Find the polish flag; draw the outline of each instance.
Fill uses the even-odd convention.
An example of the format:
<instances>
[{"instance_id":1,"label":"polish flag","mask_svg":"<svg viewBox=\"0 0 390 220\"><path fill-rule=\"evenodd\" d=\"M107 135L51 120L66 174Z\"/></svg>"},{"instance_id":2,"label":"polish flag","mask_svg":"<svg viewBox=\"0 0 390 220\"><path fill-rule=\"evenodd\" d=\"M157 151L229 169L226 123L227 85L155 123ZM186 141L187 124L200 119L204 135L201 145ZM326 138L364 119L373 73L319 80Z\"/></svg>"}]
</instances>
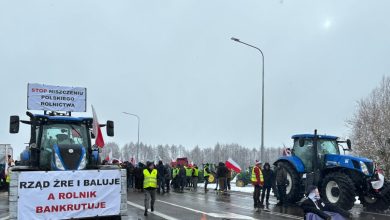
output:
<instances>
[{"instance_id":1,"label":"polish flag","mask_svg":"<svg viewBox=\"0 0 390 220\"><path fill-rule=\"evenodd\" d=\"M93 131L92 131L95 137L95 145L101 148L105 145L104 142L102 132L100 128L100 126L98 120L97 115L93 106L94 105L90 105L92 106L93 118Z\"/></svg>"},{"instance_id":2,"label":"polish flag","mask_svg":"<svg viewBox=\"0 0 390 220\"><path fill-rule=\"evenodd\" d=\"M107 162L111 162L109 161L113 159L112 153L112 149L109 154L108 154L105 159Z\"/></svg>"},{"instance_id":3,"label":"polish flag","mask_svg":"<svg viewBox=\"0 0 390 220\"><path fill-rule=\"evenodd\" d=\"M231 158L229 158L225 163L227 168L234 170L236 173L240 173L241 171L241 167Z\"/></svg>"}]
</instances>

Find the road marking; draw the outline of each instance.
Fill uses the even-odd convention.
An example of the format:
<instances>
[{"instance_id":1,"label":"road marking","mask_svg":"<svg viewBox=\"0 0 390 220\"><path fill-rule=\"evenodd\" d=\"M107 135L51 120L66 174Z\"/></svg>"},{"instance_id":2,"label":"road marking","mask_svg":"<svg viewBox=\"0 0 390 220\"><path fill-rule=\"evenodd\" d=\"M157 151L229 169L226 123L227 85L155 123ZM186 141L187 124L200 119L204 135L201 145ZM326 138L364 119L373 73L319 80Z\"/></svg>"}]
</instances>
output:
<instances>
[{"instance_id":1,"label":"road marking","mask_svg":"<svg viewBox=\"0 0 390 220\"><path fill-rule=\"evenodd\" d=\"M211 217L220 218L229 218L234 219L253 220L257 220L254 218L249 216L241 215L234 213L227 212L221 213L209 213L202 211L179 205L172 203L160 200L156 200L156 201L170 205L184 209L197 213L203 214Z\"/></svg>"},{"instance_id":2,"label":"road marking","mask_svg":"<svg viewBox=\"0 0 390 220\"><path fill-rule=\"evenodd\" d=\"M9 216L4 217L0 218L0 220L8 220L9 218Z\"/></svg>"},{"instance_id":3,"label":"road marking","mask_svg":"<svg viewBox=\"0 0 390 220\"><path fill-rule=\"evenodd\" d=\"M248 210L254 211L253 209L245 206L236 205L231 203L220 201L216 201L206 200L206 199L195 196L195 197L184 195L183 196L190 198L195 198L199 200L210 202L218 203L222 203L227 204L231 206ZM267 214L280 216L293 219L297 219L301 220L303 218L298 216L287 214L276 212L271 211L269 212L266 211L263 213Z\"/></svg>"},{"instance_id":4,"label":"road marking","mask_svg":"<svg viewBox=\"0 0 390 220\"><path fill-rule=\"evenodd\" d=\"M149 212L155 215L165 219L168 220L179 220L179 219L169 216L157 211L153 211L155 212ZM127 200L127 204L131 206L135 207L139 209L144 210L144 207L135 203L128 201ZM2 220L1 218L0 220Z\"/></svg>"}]
</instances>

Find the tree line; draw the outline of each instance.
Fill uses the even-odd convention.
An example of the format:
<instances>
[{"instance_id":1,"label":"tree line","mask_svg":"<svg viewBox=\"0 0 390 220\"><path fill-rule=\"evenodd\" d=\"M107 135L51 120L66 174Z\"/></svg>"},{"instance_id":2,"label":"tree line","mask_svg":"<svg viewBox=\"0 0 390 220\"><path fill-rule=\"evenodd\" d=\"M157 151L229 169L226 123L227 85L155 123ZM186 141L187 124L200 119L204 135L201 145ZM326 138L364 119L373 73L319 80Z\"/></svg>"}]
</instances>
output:
<instances>
[{"instance_id":1,"label":"tree line","mask_svg":"<svg viewBox=\"0 0 390 220\"><path fill-rule=\"evenodd\" d=\"M153 161L157 161L161 160L165 163L169 163L179 157L187 157L189 161L200 166L203 164L210 163L216 164L220 162L224 162L230 158L240 165L243 170L254 164L256 160L260 160L261 152L260 154L260 149L244 147L238 144L222 144L218 143L213 147L204 147L196 146L191 148L180 145L147 145L141 142L138 153L140 162ZM136 158L137 144L132 142L128 143L121 147L115 142L109 142L103 149L101 155L103 159L110 153L111 149L113 158L120 159L123 161L129 161L133 158ZM265 148L265 162L273 163L282 153L282 148Z\"/></svg>"}]
</instances>

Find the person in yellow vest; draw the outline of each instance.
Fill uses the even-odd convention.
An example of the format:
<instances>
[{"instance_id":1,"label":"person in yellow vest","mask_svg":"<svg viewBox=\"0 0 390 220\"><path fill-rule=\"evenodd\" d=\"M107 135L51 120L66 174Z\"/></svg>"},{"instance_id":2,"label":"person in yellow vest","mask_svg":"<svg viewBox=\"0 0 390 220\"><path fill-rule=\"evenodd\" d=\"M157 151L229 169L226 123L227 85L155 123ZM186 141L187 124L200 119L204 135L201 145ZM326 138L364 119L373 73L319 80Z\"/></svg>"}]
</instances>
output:
<instances>
[{"instance_id":1,"label":"person in yellow vest","mask_svg":"<svg viewBox=\"0 0 390 220\"><path fill-rule=\"evenodd\" d=\"M192 168L189 166L184 166L184 167L186 171L186 187L191 187L192 183Z\"/></svg>"},{"instance_id":2,"label":"person in yellow vest","mask_svg":"<svg viewBox=\"0 0 390 220\"><path fill-rule=\"evenodd\" d=\"M145 198L144 203L145 209L144 216L145 216L149 215L147 214L149 206L149 199L151 199L150 203L151 207L151 212L155 211L154 210L154 206L156 194L157 182L157 169L155 169L154 164L151 162L147 162L147 167L143 171L143 186Z\"/></svg>"},{"instance_id":3,"label":"person in yellow vest","mask_svg":"<svg viewBox=\"0 0 390 220\"><path fill-rule=\"evenodd\" d=\"M195 164L192 169L192 182L194 191L198 190L197 189L198 179L199 174L199 170L197 166Z\"/></svg>"},{"instance_id":4,"label":"person in yellow vest","mask_svg":"<svg viewBox=\"0 0 390 220\"><path fill-rule=\"evenodd\" d=\"M254 198L254 207L256 211L260 211L261 206L260 197L262 187L264 183L264 179L261 168L262 164L261 161L257 161L256 159L256 163L255 165L252 169L251 176L251 180L252 184L254 187L253 200Z\"/></svg>"},{"instance_id":5,"label":"person in yellow vest","mask_svg":"<svg viewBox=\"0 0 390 220\"><path fill-rule=\"evenodd\" d=\"M204 188L205 192L207 192L208 191L207 186L209 182L208 180L210 172L209 168L209 164L208 163L204 166L203 173L205 183Z\"/></svg>"}]
</instances>

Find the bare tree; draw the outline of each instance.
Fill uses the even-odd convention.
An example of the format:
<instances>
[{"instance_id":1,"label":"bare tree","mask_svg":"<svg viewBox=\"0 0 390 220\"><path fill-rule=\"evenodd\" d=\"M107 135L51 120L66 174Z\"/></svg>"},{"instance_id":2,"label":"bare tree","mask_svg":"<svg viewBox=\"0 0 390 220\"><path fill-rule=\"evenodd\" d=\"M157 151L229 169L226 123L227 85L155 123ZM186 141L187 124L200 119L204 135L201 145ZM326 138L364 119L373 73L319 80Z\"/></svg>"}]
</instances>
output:
<instances>
[{"instance_id":1,"label":"bare tree","mask_svg":"<svg viewBox=\"0 0 390 220\"><path fill-rule=\"evenodd\" d=\"M354 148L360 154L374 160L376 162L383 168L387 177L390 177L390 143L387 141L390 137L390 77L384 77L378 87L374 89L368 97L361 99L358 103L357 111L351 120L347 121L351 128L351 137L353 138Z\"/></svg>"}]
</instances>

